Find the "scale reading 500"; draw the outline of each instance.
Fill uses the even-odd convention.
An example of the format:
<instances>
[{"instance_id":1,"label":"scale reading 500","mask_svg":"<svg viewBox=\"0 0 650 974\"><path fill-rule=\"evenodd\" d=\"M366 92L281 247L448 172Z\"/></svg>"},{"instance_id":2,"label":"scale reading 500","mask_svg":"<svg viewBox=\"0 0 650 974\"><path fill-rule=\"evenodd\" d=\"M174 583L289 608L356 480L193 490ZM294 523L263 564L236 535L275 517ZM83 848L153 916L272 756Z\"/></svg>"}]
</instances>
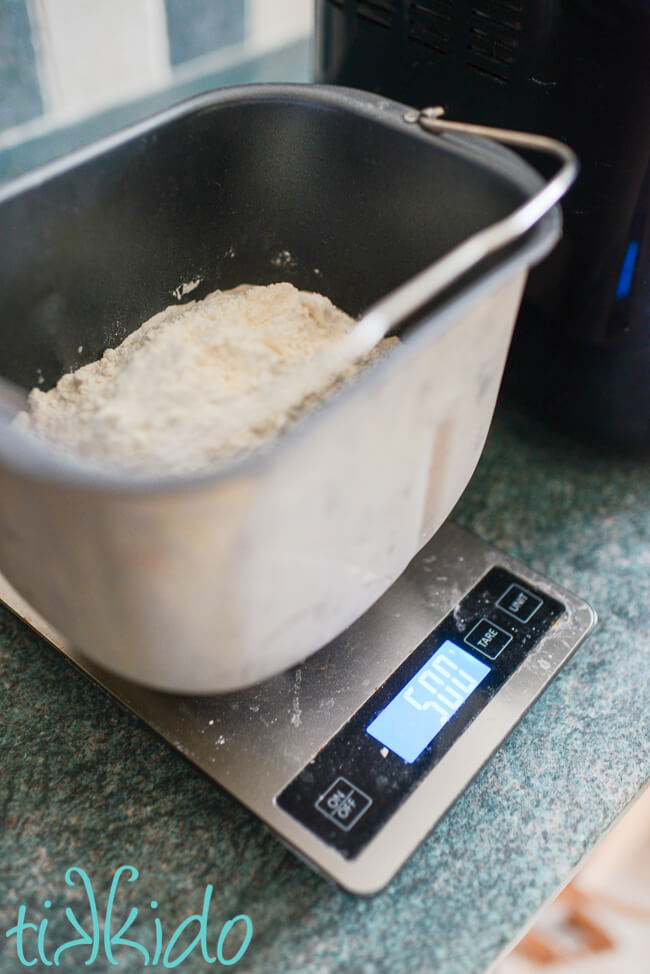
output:
<instances>
[{"instance_id":1,"label":"scale reading 500","mask_svg":"<svg viewBox=\"0 0 650 974\"><path fill-rule=\"evenodd\" d=\"M489 666L449 640L446 640L370 724L366 729L369 734L408 763L415 761L440 730L457 712L476 688L490 672Z\"/></svg>"}]
</instances>

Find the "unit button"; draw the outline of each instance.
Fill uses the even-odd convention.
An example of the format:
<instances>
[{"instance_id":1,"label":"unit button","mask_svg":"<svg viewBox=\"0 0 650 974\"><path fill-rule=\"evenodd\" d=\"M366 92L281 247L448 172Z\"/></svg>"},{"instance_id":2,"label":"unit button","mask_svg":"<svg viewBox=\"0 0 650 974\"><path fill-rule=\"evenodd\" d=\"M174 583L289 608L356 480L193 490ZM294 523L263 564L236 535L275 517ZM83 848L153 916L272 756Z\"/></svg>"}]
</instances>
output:
<instances>
[{"instance_id":1,"label":"unit button","mask_svg":"<svg viewBox=\"0 0 650 974\"><path fill-rule=\"evenodd\" d=\"M372 799L342 776L337 778L319 798L314 807L323 815L341 829L346 832L353 828L372 804Z\"/></svg>"},{"instance_id":2,"label":"unit button","mask_svg":"<svg viewBox=\"0 0 650 974\"><path fill-rule=\"evenodd\" d=\"M529 622L542 605L542 600L525 589L521 586L516 584L511 584L496 602L497 606L520 622L525 623Z\"/></svg>"},{"instance_id":3,"label":"unit button","mask_svg":"<svg viewBox=\"0 0 650 974\"><path fill-rule=\"evenodd\" d=\"M500 653L512 640L512 635L487 619L483 617L464 638L464 642L491 659L495 659Z\"/></svg>"}]
</instances>

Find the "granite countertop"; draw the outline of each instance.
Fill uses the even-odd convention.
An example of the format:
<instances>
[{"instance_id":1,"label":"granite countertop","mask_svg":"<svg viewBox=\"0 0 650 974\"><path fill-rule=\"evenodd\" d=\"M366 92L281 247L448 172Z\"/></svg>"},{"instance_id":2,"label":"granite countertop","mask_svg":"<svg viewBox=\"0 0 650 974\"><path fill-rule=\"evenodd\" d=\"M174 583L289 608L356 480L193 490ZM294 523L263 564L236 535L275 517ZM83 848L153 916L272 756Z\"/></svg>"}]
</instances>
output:
<instances>
[{"instance_id":1,"label":"granite countertop","mask_svg":"<svg viewBox=\"0 0 650 974\"><path fill-rule=\"evenodd\" d=\"M140 871L136 882L119 886L119 914L123 922L131 905L141 910L130 935L152 949L155 931L151 899L167 939L182 920L201 909L207 883L214 887L208 919L212 948L225 920L246 913L254 925L251 945L235 969L248 972L480 974L523 930L640 790L650 775L650 463L602 455L513 412L499 409L476 474L453 516L459 523L590 601L600 615L600 624L459 801L384 892L371 899L355 899L314 874L281 846L268 830L5 610L0 607L0 743L2 750L0 796L0 974L23 970L16 957L16 941L5 937L24 903L29 921L47 917L46 953L75 936L63 912L70 905L84 924L87 893L64 882L67 868L84 868L103 912L114 871L128 863ZM227 76L216 76L0 153L0 178L15 174L172 101L208 86L247 80L304 79L309 71L305 45ZM116 950L120 971L141 971L144 957L134 949ZM60 970L78 972L91 952L87 948L62 954ZM194 953L180 968L194 972L217 969ZM111 970L102 952L88 969Z\"/></svg>"},{"instance_id":2,"label":"granite countertop","mask_svg":"<svg viewBox=\"0 0 650 974\"><path fill-rule=\"evenodd\" d=\"M607 458L510 411L498 411L483 458L453 517L460 523L591 601L601 617L597 628L455 806L384 892L368 900L345 894L298 862L260 823L196 771L4 609L0 611L0 684L2 772L0 783L0 932L13 926L21 902L36 919L49 915L48 942L57 947L72 936L62 911L69 904L83 913L84 894L64 884L65 869L83 866L102 905L117 867L129 864L139 869L139 879L119 895L121 917L130 904L144 909L135 925L140 942L153 946L152 898L165 931L171 932L187 915L200 911L206 884L214 885L209 925L215 940L224 921L243 912L253 921L253 939L237 970L313 974L364 972L463 974L483 972L532 919L645 784L650 772L650 688L647 676L650 635L650 463ZM17 971L15 945L0 940L0 972ZM143 957L123 947L118 970L140 971ZM61 970L79 970L87 953L62 955ZM193 971L219 969L193 956L180 967ZM109 970L101 953L92 970Z\"/></svg>"}]
</instances>

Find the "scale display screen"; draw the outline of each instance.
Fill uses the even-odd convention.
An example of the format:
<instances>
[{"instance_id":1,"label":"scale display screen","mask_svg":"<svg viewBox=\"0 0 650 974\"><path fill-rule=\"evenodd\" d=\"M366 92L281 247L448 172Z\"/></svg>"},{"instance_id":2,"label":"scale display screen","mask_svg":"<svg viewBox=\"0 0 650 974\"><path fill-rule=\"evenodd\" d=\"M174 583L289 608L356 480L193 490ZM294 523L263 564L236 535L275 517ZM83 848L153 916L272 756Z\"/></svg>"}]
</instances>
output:
<instances>
[{"instance_id":1,"label":"scale display screen","mask_svg":"<svg viewBox=\"0 0 650 974\"><path fill-rule=\"evenodd\" d=\"M409 764L415 761L427 746L454 715L491 671L491 667L449 640L445 640L390 702L366 728L367 733Z\"/></svg>"}]
</instances>

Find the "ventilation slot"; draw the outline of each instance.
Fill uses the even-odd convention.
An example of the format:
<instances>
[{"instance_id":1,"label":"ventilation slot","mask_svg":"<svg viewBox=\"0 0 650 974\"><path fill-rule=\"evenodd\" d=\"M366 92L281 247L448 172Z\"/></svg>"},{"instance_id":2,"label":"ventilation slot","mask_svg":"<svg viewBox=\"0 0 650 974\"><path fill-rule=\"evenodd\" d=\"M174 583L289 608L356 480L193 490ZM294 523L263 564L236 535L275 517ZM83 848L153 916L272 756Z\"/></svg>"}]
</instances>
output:
<instances>
[{"instance_id":1,"label":"ventilation slot","mask_svg":"<svg viewBox=\"0 0 650 974\"><path fill-rule=\"evenodd\" d=\"M445 55L448 53L452 20L451 0L418 0L409 4L409 39L439 54Z\"/></svg>"},{"instance_id":2,"label":"ventilation slot","mask_svg":"<svg viewBox=\"0 0 650 974\"><path fill-rule=\"evenodd\" d=\"M393 26L393 22L395 11L395 4L394 0L358 0L357 5L357 14L359 18L366 20L378 25L389 29Z\"/></svg>"},{"instance_id":3,"label":"ventilation slot","mask_svg":"<svg viewBox=\"0 0 650 974\"><path fill-rule=\"evenodd\" d=\"M484 0L486 1L481 5L486 8L490 6L515 15L520 14L523 10L525 5L524 0Z\"/></svg>"},{"instance_id":4,"label":"ventilation slot","mask_svg":"<svg viewBox=\"0 0 650 974\"><path fill-rule=\"evenodd\" d=\"M523 8L522 0L483 0L480 7L473 7L470 28L468 65L476 72L501 84L506 83L510 80L512 67L517 57L522 26L521 15Z\"/></svg>"}]
</instances>

